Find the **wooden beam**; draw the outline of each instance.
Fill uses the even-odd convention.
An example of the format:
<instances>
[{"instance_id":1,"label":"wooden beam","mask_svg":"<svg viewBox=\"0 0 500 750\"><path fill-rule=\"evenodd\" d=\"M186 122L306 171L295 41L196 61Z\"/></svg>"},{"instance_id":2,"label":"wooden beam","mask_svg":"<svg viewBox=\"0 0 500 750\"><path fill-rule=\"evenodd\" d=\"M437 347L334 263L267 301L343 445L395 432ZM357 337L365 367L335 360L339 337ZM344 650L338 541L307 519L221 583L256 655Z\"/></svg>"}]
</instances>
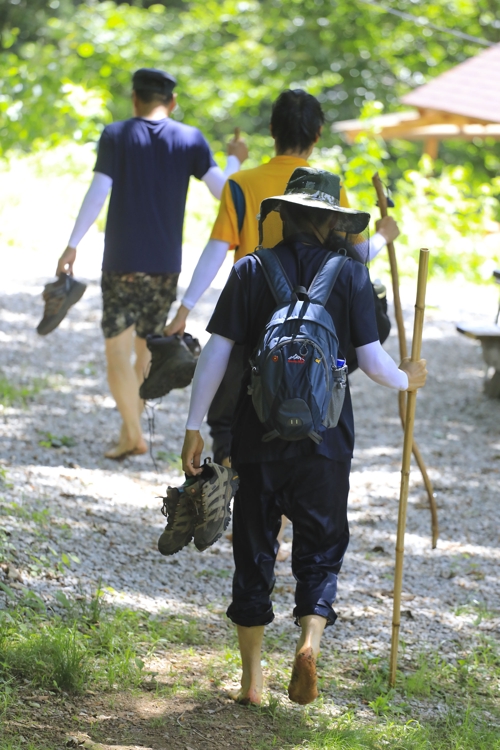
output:
<instances>
[{"instance_id":1,"label":"wooden beam","mask_svg":"<svg viewBox=\"0 0 500 750\"><path fill-rule=\"evenodd\" d=\"M427 137L424 142L424 153L431 157L434 161L438 158L439 142L436 137Z\"/></svg>"}]
</instances>

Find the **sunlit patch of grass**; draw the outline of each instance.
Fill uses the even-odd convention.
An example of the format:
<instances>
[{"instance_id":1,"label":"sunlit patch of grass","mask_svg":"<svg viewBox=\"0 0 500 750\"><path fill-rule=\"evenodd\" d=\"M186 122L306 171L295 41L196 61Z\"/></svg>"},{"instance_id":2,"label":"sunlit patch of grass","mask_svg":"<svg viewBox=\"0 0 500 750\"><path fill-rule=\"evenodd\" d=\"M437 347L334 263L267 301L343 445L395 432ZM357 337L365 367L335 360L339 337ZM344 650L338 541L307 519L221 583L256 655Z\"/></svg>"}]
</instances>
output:
<instances>
[{"instance_id":1,"label":"sunlit patch of grass","mask_svg":"<svg viewBox=\"0 0 500 750\"><path fill-rule=\"evenodd\" d=\"M36 379L27 384L21 383L15 383L9 380L0 372L0 405L7 407L18 405L25 406L45 387L46 383L44 379Z\"/></svg>"},{"instance_id":2,"label":"sunlit patch of grass","mask_svg":"<svg viewBox=\"0 0 500 750\"><path fill-rule=\"evenodd\" d=\"M4 676L30 680L35 685L47 688L56 688L76 693L81 692L88 679L90 668L85 641L75 624L70 627L62 623L48 624L35 630L27 623L17 621L7 615L2 618L0 629L0 669Z\"/></svg>"},{"instance_id":3,"label":"sunlit patch of grass","mask_svg":"<svg viewBox=\"0 0 500 750\"><path fill-rule=\"evenodd\" d=\"M39 445L42 447L51 448L72 447L76 445L76 441L73 437L69 436L57 436L49 432L45 432L41 440L39 440Z\"/></svg>"},{"instance_id":4,"label":"sunlit patch of grass","mask_svg":"<svg viewBox=\"0 0 500 750\"><path fill-rule=\"evenodd\" d=\"M361 652L354 654L326 650L318 663L320 698L308 707L291 706L286 696L293 655L290 634L278 637L270 628L263 659L267 683L262 709L236 709L243 724L252 724L251 750L386 750L500 750L500 715L498 704L500 677L500 650L495 640L481 639L476 646L447 661L438 653L422 653L410 659L405 652L395 689L388 688L386 659ZM166 614L155 615L124 609L114 609L105 603L105 589L99 588L90 598L73 601L61 595L58 600L60 614L13 604L0 614L0 714L12 715L28 680L30 685L61 692L99 691L111 705L118 695L148 693L153 697L202 707L222 695L228 686L240 680L240 660L234 628L216 628L217 637L207 639L207 625L189 617ZM213 710L197 710L190 719L203 735L203 720L208 722ZM163 717L153 720L156 728L162 727Z\"/></svg>"},{"instance_id":5,"label":"sunlit patch of grass","mask_svg":"<svg viewBox=\"0 0 500 750\"><path fill-rule=\"evenodd\" d=\"M176 617L151 618L143 613L126 610L114 610L103 605L101 588L89 600L73 602L61 593L56 599L64 614L56 615L47 611L43 601L31 592L27 592L21 602L7 610L0 610L0 677L6 685L11 680L27 680L35 686L80 693L92 684L109 689L137 687L149 676L145 669L146 662L156 651L175 646L185 647L203 642L195 621ZM27 600L31 594L37 601Z\"/></svg>"},{"instance_id":6,"label":"sunlit patch of grass","mask_svg":"<svg viewBox=\"0 0 500 750\"><path fill-rule=\"evenodd\" d=\"M182 473L182 461L181 456L171 451L159 450L155 452L155 456L158 461L164 462L168 464L169 468L176 472L180 474Z\"/></svg>"}]
</instances>

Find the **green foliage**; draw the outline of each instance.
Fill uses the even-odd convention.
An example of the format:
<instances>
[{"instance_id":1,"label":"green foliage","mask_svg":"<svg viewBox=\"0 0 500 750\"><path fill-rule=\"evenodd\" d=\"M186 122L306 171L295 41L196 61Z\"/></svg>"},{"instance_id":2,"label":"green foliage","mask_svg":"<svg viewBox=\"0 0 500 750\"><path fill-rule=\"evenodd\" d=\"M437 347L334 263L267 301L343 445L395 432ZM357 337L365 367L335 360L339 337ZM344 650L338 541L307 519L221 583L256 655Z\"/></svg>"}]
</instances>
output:
<instances>
[{"instance_id":1,"label":"green foliage","mask_svg":"<svg viewBox=\"0 0 500 750\"><path fill-rule=\"evenodd\" d=\"M49 432L48 431L40 441L39 439L39 445L42 447L51 448L72 447L76 444L76 440L69 436L56 436Z\"/></svg>"},{"instance_id":2,"label":"green foliage","mask_svg":"<svg viewBox=\"0 0 500 750\"><path fill-rule=\"evenodd\" d=\"M182 461L181 456L171 451L158 450L155 457L159 461L168 463L169 468L179 473L183 472L182 471Z\"/></svg>"},{"instance_id":3,"label":"green foliage","mask_svg":"<svg viewBox=\"0 0 500 750\"><path fill-rule=\"evenodd\" d=\"M43 380L39 379L33 381L29 383L13 383L0 373L0 405L7 407L15 405L20 405L25 406L38 394L45 384Z\"/></svg>"},{"instance_id":4,"label":"green foliage","mask_svg":"<svg viewBox=\"0 0 500 750\"><path fill-rule=\"evenodd\" d=\"M26 623L17 621L15 630L12 626L11 618L4 616L0 624L0 664L3 673L20 679L28 679L37 685L44 687L56 687L60 689L80 693L88 677L89 668L84 641L76 626L69 627L59 624L34 630Z\"/></svg>"},{"instance_id":5,"label":"green foliage","mask_svg":"<svg viewBox=\"0 0 500 750\"><path fill-rule=\"evenodd\" d=\"M469 280L478 282L491 279L493 269L497 267L500 253L499 235L487 236L500 218L500 177L495 177L484 183L479 181L471 165L445 166L437 173L431 159L425 156L420 159L417 169L405 170L399 178L390 182L388 175L387 152L382 140L365 136L359 136L349 156L337 148L323 149L313 164L341 173L352 204L371 213L375 219L379 216L372 180L373 173L378 172L385 183L391 185L395 208L390 211L397 221L403 232L397 241L399 267L401 275L412 275L416 272L419 248L426 247L430 250L430 274L448 276L460 275ZM389 272L386 253L382 252L373 264L372 277Z\"/></svg>"},{"instance_id":6,"label":"green foliage","mask_svg":"<svg viewBox=\"0 0 500 750\"><path fill-rule=\"evenodd\" d=\"M497 263L500 246L486 241L488 228L497 217L498 205L497 197L500 193L500 178L495 178L487 183L473 185L474 177L471 168L459 166L444 168L441 174L436 176L432 172L432 162L424 157L420 164L420 170L405 171L403 178L397 182L396 189L401 225L405 230L404 242L407 248L428 247L431 251L431 271L446 275L460 274L469 279L478 280L489 278ZM417 262L415 251L412 257Z\"/></svg>"},{"instance_id":7,"label":"green foliage","mask_svg":"<svg viewBox=\"0 0 500 750\"><path fill-rule=\"evenodd\" d=\"M12 680L27 680L35 686L77 693L92 685L110 689L114 687L125 688L139 685L146 677L144 660L157 649L173 644L181 645L200 644L202 640L195 621L177 617L148 618L142 613L124 609L113 610L103 604L104 591L100 585L91 597L73 601L60 592L55 596L62 614L50 616L43 601L32 592L25 593L22 600L8 610L0 610L0 699L2 695L2 685L12 684ZM14 604L16 596L12 589L0 582L0 588ZM64 555L65 564L69 564L68 556Z\"/></svg>"},{"instance_id":8,"label":"green foliage","mask_svg":"<svg viewBox=\"0 0 500 750\"><path fill-rule=\"evenodd\" d=\"M249 133L266 138L271 102L283 88L301 86L318 96L324 105L328 122L356 116L365 103L383 101L394 107L402 93L479 51L477 46L403 20L360 2L315 0L194 0L188 3L178 2L123 4L93 0L78 3L37 1L36 14L22 13L26 0L0 17L4 51L0 67L3 94L0 109L5 121L0 131L4 151L14 147L28 148L70 137L83 141L96 138L103 122L129 115L130 75L140 65L167 67L179 77L180 106L176 116L200 125L215 145L227 136L235 122ZM454 28L496 41L500 38L497 22L487 0L436 0L431 4L400 0L398 8L446 27L452 17ZM331 146L336 138L326 131L326 143Z\"/></svg>"},{"instance_id":9,"label":"green foliage","mask_svg":"<svg viewBox=\"0 0 500 750\"><path fill-rule=\"evenodd\" d=\"M47 148L66 142L94 144L106 122L130 116L131 73L140 66L166 67L178 77L178 106L173 116L201 128L218 156L235 124L249 135L252 166L271 155L273 143L268 128L272 100L286 87L302 87L318 96L325 110L326 122L315 164L343 171L353 205L374 210L373 173L377 169L393 190L397 205L395 213L405 231L399 242L401 273L414 274L419 246L429 246L432 272L439 274L460 274L477 281L489 277L500 251L486 236L494 220L500 220L499 191L500 145L487 139L469 143L451 142L441 145L439 161L419 161L422 146L401 141L388 143L362 136L354 146L347 147L328 125L337 120L360 116L368 118L383 111L395 109L402 94L482 50L479 46L386 13L379 7L351 0L200 0L118 2L91 0L30 0L30 13L26 12L28 0L0 4L0 33L3 52L0 57L0 155L43 150L39 163L45 180L59 172L80 176L93 155L77 156L77 149L66 148L50 167ZM495 0L398 0L397 9L444 27L450 27L496 42L500 40ZM17 215L9 178L5 214ZM8 216L3 241L14 247L20 240L9 234ZM375 262L373 275L388 271L384 259ZM19 221L11 231L19 233Z\"/></svg>"},{"instance_id":10,"label":"green foliage","mask_svg":"<svg viewBox=\"0 0 500 750\"><path fill-rule=\"evenodd\" d=\"M445 661L440 654L421 654L414 662L404 658L405 668L399 672L397 689L388 690L386 660L362 652L356 655L340 652L320 660L322 697L312 705L294 712L281 694L290 676L290 637L286 637L266 654L266 677L273 690L260 709L252 710L252 749L263 750L273 747L294 750L381 750L386 747L396 750L500 750L498 696L500 657L497 642L484 639L452 661ZM179 697L175 706L214 699L220 685L238 678L240 662L234 631L230 629L207 646L206 637L194 619L149 614L125 609L112 609L104 603L106 590L99 587L91 598L73 601L61 594L58 598L62 614L14 605L0 612L0 712L10 716L23 692L17 692L19 680L27 680L26 690L38 687L55 691L81 692L90 687L101 692L141 688ZM148 658L174 652L176 672L169 672L167 682L148 671ZM212 711L193 711L189 727L192 732L204 731L204 715ZM1 746L0 750L19 750L15 744ZM328 675L335 675L335 685L329 686ZM162 728L163 715L154 726Z\"/></svg>"}]
</instances>

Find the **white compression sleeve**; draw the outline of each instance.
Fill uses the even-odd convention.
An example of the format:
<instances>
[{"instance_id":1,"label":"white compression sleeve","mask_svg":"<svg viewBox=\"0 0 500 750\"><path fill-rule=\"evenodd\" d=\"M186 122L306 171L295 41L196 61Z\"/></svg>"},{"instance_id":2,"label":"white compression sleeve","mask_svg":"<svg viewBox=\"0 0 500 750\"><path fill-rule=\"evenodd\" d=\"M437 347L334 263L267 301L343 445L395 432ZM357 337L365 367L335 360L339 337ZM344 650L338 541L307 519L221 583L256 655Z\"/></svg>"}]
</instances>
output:
<instances>
[{"instance_id":1,"label":"white compression sleeve","mask_svg":"<svg viewBox=\"0 0 500 750\"><path fill-rule=\"evenodd\" d=\"M226 257L230 243L218 240L209 240L195 267L192 278L181 302L181 304L190 310L194 307L201 296L210 286L217 273L221 267Z\"/></svg>"},{"instance_id":2,"label":"white compression sleeve","mask_svg":"<svg viewBox=\"0 0 500 750\"><path fill-rule=\"evenodd\" d=\"M365 240L359 243L356 243L354 246L362 258L365 259L367 254L367 260L369 261L374 259L386 244L386 240L380 233L376 232L368 241Z\"/></svg>"},{"instance_id":3,"label":"white compression sleeve","mask_svg":"<svg viewBox=\"0 0 500 750\"><path fill-rule=\"evenodd\" d=\"M213 333L208 342L201 352L194 375L189 413L186 428L190 430L199 430L210 405L225 374L234 341Z\"/></svg>"},{"instance_id":4,"label":"white compression sleeve","mask_svg":"<svg viewBox=\"0 0 500 750\"><path fill-rule=\"evenodd\" d=\"M369 377L380 385L400 390L407 390L408 386L408 377L406 373L399 369L394 361L383 348L378 340L372 343L359 347L355 349L360 369Z\"/></svg>"},{"instance_id":5,"label":"white compression sleeve","mask_svg":"<svg viewBox=\"0 0 500 750\"><path fill-rule=\"evenodd\" d=\"M240 169L241 164L238 158L233 155L228 155L225 170L223 171L217 166L211 167L202 178L210 191L215 198L220 199L225 182L229 177Z\"/></svg>"},{"instance_id":6,"label":"white compression sleeve","mask_svg":"<svg viewBox=\"0 0 500 750\"><path fill-rule=\"evenodd\" d=\"M112 180L109 176L102 173L96 172L83 201L68 243L69 247L76 248L98 216L109 192L112 186Z\"/></svg>"},{"instance_id":7,"label":"white compression sleeve","mask_svg":"<svg viewBox=\"0 0 500 750\"><path fill-rule=\"evenodd\" d=\"M376 232L369 240L369 260L373 260L384 247L387 243L385 239L381 233Z\"/></svg>"}]
</instances>

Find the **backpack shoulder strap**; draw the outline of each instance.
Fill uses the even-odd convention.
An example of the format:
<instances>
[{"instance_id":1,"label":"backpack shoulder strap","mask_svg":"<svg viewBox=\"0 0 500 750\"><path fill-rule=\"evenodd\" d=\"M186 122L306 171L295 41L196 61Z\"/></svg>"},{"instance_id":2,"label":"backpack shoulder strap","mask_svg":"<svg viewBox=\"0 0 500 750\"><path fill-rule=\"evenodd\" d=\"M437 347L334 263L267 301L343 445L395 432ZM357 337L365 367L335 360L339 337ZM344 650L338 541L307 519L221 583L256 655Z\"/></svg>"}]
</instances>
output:
<instances>
[{"instance_id":1,"label":"backpack shoulder strap","mask_svg":"<svg viewBox=\"0 0 500 750\"><path fill-rule=\"evenodd\" d=\"M308 295L311 301L319 303L325 306L328 300L339 275L344 265L350 258L333 252L329 252L322 263L311 284L308 291Z\"/></svg>"},{"instance_id":2,"label":"backpack shoulder strap","mask_svg":"<svg viewBox=\"0 0 500 750\"><path fill-rule=\"evenodd\" d=\"M265 278L273 294L278 305L288 304L291 300L291 296L293 291L291 284L279 259L275 253L270 249L266 248L262 248L253 253L263 272Z\"/></svg>"},{"instance_id":3,"label":"backpack shoulder strap","mask_svg":"<svg viewBox=\"0 0 500 750\"><path fill-rule=\"evenodd\" d=\"M228 181L232 199L234 207L236 212L238 225L238 232L241 233L246 213L246 201L244 193L240 185L233 180L229 179Z\"/></svg>"}]
</instances>

